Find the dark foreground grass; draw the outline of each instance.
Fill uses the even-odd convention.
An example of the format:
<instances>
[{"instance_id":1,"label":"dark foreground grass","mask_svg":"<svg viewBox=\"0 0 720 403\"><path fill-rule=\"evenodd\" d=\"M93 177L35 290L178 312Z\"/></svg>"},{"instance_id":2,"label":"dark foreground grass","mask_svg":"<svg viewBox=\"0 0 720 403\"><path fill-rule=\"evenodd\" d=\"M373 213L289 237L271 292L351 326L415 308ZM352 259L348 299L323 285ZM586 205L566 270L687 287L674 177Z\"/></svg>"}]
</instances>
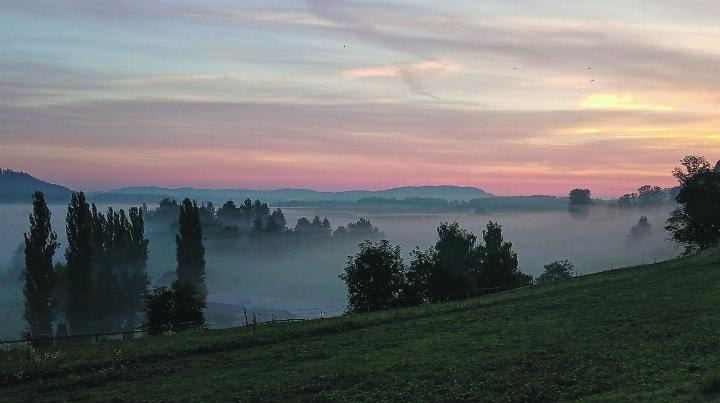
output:
<instances>
[{"instance_id":1,"label":"dark foreground grass","mask_svg":"<svg viewBox=\"0 0 720 403\"><path fill-rule=\"evenodd\" d=\"M720 316L717 311L720 301L720 253L715 252L696 257L577 278L555 285L524 289L472 300L372 314L299 323L259 326L255 337L245 329L189 332L185 334L61 348L61 358L48 358L40 374L27 365L27 352L4 353L0 357L0 401L71 401L75 400L162 401L470 401L482 400L521 401L559 400L702 401L720 399ZM40 350L40 356L57 349Z\"/></svg>"}]
</instances>

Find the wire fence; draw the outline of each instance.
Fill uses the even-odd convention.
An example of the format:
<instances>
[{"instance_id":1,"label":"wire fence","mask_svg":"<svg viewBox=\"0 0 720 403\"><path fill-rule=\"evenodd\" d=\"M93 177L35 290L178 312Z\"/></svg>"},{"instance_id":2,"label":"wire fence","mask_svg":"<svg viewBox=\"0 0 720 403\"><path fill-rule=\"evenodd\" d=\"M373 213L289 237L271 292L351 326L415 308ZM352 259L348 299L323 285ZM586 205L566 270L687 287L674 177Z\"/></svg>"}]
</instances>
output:
<instances>
[{"instance_id":1,"label":"wire fence","mask_svg":"<svg viewBox=\"0 0 720 403\"><path fill-rule=\"evenodd\" d=\"M535 282L521 287L504 286L483 288L436 296L405 296L395 295L390 297L371 299L363 299L357 303L290 308L290 317L282 311L253 311L243 307L243 314L240 318L216 322L188 322L168 324L152 328L144 326L138 328L104 332L81 333L62 335L51 335L10 340L0 340L0 351L8 351L28 345L53 345L57 346L91 344L113 340L126 340L153 335L171 335L184 330L195 329L250 328L254 335L257 326L262 325L320 319L345 315L355 315L381 311L395 311L399 315L399 309L406 307L427 306L454 301L458 302L476 299L479 304L482 298L513 290L538 288L547 286L551 287L558 283L539 284ZM573 277L581 279L593 275L616 270L615 264L611 264L605 272L580 274L576 272ZM6 307L6 310L23 310L23 304Z\"/></svg>"}]
</instances>

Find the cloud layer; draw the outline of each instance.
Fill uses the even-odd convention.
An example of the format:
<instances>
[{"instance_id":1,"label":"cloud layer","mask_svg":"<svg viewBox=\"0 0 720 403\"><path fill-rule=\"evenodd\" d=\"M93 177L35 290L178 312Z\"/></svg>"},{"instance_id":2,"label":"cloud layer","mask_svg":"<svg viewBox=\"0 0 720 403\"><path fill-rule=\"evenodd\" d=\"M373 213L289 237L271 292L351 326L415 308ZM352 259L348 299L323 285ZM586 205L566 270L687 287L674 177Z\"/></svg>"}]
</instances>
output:
<instances>
[{"instance_id":1,"label":"cloud layer","mask_svg":"<svg viewBox=\"0 0 720 403\"><path fill-rule=\"evenodd\" d=\"M705 153L710 159L718 155L720 31L708 16L717 11L708 1L685 2L680 11L674 2L659 1L650 11L639 1L542 2L529 2L514 7L503 1L457 2L316 0L298 1L184 1L104 3L66 0L36 1L0 0L0 31L7 40L0 44L0 163L80 188L101 189L133 184L276 187L294 186L327 189L374 188L411 184L455 184L481 186L497 194L564 193L572 186L589 186L601 195L617 195L644 183L671 185L670 169L685 153Z\"/></svg>"}]
</instances>

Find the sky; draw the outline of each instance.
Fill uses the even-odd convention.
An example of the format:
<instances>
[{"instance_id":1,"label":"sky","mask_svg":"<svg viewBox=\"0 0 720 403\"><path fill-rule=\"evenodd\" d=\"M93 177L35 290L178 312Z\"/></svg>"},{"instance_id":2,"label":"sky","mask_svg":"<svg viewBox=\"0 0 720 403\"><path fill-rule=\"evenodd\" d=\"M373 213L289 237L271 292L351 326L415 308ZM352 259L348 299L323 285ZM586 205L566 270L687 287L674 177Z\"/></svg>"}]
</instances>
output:
<instances>
[{"instance_id":1,"label":"sky","mask_svg":"<svg viewBox=\"0 0 720 403\"><path fill-rule=\"evenodd\" d=\"M80 190L103 190L136 185L217 188L311 188L321 190L376 189L414 185L458 185L479 187L498 195L565 194L574 187L589 187L596 196L614 197L646 184L672 186L671 170L685 154L705 155L712 162L720 156L720 8L714 0L521 0L376 0L276 0L170 1L0 0L0 165Z\"/></svg>"}]
</instances>

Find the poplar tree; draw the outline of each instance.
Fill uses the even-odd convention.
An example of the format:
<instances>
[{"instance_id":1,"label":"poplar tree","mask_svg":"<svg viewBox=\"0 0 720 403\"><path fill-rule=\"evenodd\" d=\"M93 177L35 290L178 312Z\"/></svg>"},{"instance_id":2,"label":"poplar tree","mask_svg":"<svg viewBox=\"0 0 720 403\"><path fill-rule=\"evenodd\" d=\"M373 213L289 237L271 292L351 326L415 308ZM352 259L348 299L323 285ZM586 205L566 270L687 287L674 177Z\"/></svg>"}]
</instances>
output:
<instances>
[{"instance_id":1,"label":"poplar tree","mask_svg":"<svg viewBox=\"0 0 720 403\"><path fill-rule=\"evenodd\" d=\"M199 215L199 209L197 203L187 198L183 200L180 207L179 222L179 232L176 237L177 272L177 281L181 284L190 284L195 287L204 302L207 293L205 283L205 249L203 244L202 227Z\"/></svg>"},{"instance_id":2,"label":"poplar tree","mask_svg":"<svg viewBox=\"0 0 720 403\"><path fill-rule=\"evenodd\" d=\"M133 207L129 209L130 232L129 236L128 267L124 281L126 293L125 308L125 321L127 326L132 329L137 321L138 317L143 310L143 305L148 293L148 287L149 283L148 279L147 270L148 250L149 240L145 238L144 225L144 214L142 209Z\"/></svg>"},{"instance_id":3,"label":"poplar tree","mask_svg":"<svg viewBox=\"0 0 720 403\"><path fill-rule=\"evenodd\" d=\"M83 192L73 193L67 209L66 226L68 244L65 251L67 270L68 301L66 308L66 313L71 333L86 333L91 330L93 311L93 269L92 214Z\"/></svg>"},{"instance_id":4,"label":"poplar tree","mask_svg":"<svg viewBox=\"0 0 720 403\"><path fill-rule=\"evenodd\" d=\"M51 222L51 214L42 192L34 192L32 196L33 210L29 218L30 228L29 233L24 234L25 250L25 264L23 293L25 298L24 318L28 325L32 337L51 337L52 333L54 281L53 256L59 246L56 233L52 231Z\"/></svg>"},{"instance_id":5,"label":"poplar tree","mask_svg":"<svg viewBox=\"0 0 720 403\"><path fill-rule=\"evenodd\" d=\"M196 202L186 198L180 206L179 223L179 232L176 238L177 266L177 280L172 284L173 300L173 309L171 321L178 330L185 328L203 327L205 324L203 311L206 305L207 290L205 284L205 249L203 244L202 229L199 209ZM150 304L154 298L149 298Z\"/></svg>"}]
</instances>

